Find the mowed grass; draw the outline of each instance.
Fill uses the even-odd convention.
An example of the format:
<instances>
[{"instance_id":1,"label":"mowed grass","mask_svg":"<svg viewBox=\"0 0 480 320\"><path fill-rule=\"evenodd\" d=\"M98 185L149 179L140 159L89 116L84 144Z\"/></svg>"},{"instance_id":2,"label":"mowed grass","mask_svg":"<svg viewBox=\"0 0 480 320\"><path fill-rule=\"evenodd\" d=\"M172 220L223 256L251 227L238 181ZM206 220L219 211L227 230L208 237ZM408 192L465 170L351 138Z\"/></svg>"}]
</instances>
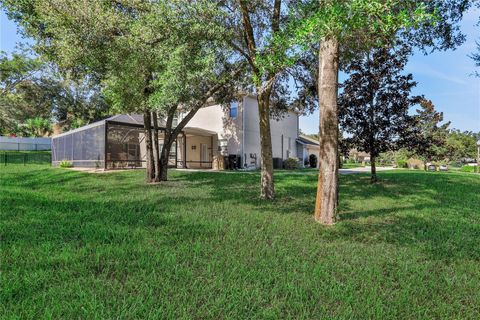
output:
<instances>
[{"instance_id":1,"label":"mowed grass","mask_svg":"<svg viewBox=\"0 0 480 320\"><path fill-rule=\"evenodd\" d=\"M153 186L143 185L143 171L90 174L39 166L8 166L0 169L1 261L0 317L4 319L94 319L338 319L437 319L441 318L480 319L480 176L464 173L436 173L396 171L378 173L381 183L371 186L368 175L347 175L341 177L341 221L333 227L325 227L315 223L312 217L316 187L316 173L276 172L277 200L270 202L259 201L259 173L223 173L171 172L169 182Z\"/></svg>"}]
</instances>

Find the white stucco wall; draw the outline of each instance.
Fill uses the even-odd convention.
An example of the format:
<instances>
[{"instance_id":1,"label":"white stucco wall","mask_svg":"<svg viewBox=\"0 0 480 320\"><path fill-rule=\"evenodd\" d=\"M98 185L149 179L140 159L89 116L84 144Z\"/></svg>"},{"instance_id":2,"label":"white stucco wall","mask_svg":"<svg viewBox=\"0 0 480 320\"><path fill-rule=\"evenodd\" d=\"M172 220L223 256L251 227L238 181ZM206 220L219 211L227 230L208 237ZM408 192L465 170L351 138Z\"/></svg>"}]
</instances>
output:
<instances>
[{"instance_id":1,"label":"white stucco wall","mask_svg":"<svg viewBox=\"0 0 480 320\"><path fill-rule=\"evenodd\" d=\"M212 137L202 136L189 136L186 138L187 162L187 168L208 168L211 166L206 163L200 163L201 159L201 145L203 144L207 145L207 150L206 161L212 161Z\"/></svg>"},{"instance_id":2,"label":"white stucco wall","mask_svg":"<svg viewBox=\"0 0 480 320\"><path fill-rule=\"evenodd\" d=\"M271 128L272 146L273 158L279 158L286 159L289 157L297 157L296 144L296 140L298 136L298 115L292 112L287 114L280 120L270 119ZM248 163L250 153L257 155L257 166L260 166L260 134L259 123L258 104L255 98L250 96L244 97L245 113L245 152L247 155L247 161ZM283 142L283 149L282 146L282 140Z\"/></svg>"},{"instance_id":3,"label":"white stucco wall","mask_svg":"<svg viewBox=\"0 0 480 320\"><path fill-rule=\"evenodd\" d=\"M239 103L238 110L238 114L236 118L230 118L228 109L219 105L215 105L207 107L201 108L186 126L192 128L198 128L216 132L215 142L225 138L228 142L228 154L241 154L242 136L242 116L241 103ZM215 143L213 155L218 154L218 144Z\"/></svg>"},{"instance_id":4,"label":"white stucco wall","mask_svg":"<svg viewBox=\"0 0 480 320\"><path fill-rule=\"evenodd\" d=\"M196 115L192 118L187 127L196 128L217 132L215 142L212 151L212 155L218 154L218 145L217 140L224 139L228 140L228 150L227 154L239 154L242 158L242 164L259 167L261 155L258 104L256 98L252 96L245 96L238 104L238 112L236 118L230 118L229 110L219 105L215 105L203 108L198 111ZM273 157L285 159L289 157L297 157L296 140L298 136L298 115L292 112L287 114L280 120L271 119L271 129ZM256 160L250 157L251 154L256 156Z\"/></svg>"}]
</instances>

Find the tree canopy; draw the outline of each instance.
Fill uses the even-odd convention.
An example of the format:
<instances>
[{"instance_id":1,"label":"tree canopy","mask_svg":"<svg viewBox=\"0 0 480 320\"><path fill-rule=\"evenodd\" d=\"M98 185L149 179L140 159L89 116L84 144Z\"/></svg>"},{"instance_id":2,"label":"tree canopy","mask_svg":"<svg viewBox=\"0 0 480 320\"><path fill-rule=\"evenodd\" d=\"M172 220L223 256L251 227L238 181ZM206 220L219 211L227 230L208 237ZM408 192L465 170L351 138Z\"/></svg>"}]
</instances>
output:
<instances>
[{"instance_id":1,"label":"tree canopy","mask_svg":"<svg viewBox=\"0 0 480 320\"><path fill-rule=\"evenodd\" d=\"M411 97L411 90L416 85L411 74L404 75L403 70L407 62L407 58L410 52L408 47L401 46L396 48L385 47L371 50L362 58L351 62L344 68L350 77L342 84L343 91L339 96L339 117L341 130L350 136L345 139L349 145L355 146L359 150L370 154L372 173L372 183L377 181L375 165L376 159L383 152L400 149L404 141L412 138L408 135L411 126L415 125L413 117L409 115L409 108L421 102L421 97Z\"/></svg>"},{"instance_id":2,"label":"tree canopy","mask_svg":"<svg viewBox=\"0 0 480 320\"><path fill-rule=\"evenodd\" d=\"M64 131L81 124L86 124L104 117L107 111L107 105L97 83L88 78L73 78L69 75L60 72L55 64L42 61L40 57L32 55L25 51L21 51L10 55L2 54L0 58L0 88L1 92L0 101L0 130L2 134L26 135L25 131L27 120L32 121L36 118L41 118L52 123L56 122Z\"/></svg>"},{"instance_id":3,"label":"tree canopy","mask_svg":"<svg viewBox=\"0 0 480 320\"><path fill-rule=\"evenodd\" d=\"M164 132L169 136L165 141L173 141L178 133L199 108L211 98L223 101L232 96L226 88L234 85L231 75L238 63L226 44L230 35L218 22L223 17L217 6L210 1L189 1L185 0L148 2L134 1L104 1L88 0L75 2L62 0L41 1L28 0L20 2L3 1L11 15L23 26L26 33L37 40L35 50L65 69L75 73L86 74L100 81L103 91L114 113L144 113L147 148L147 179L154 179L154 148L158 149L158 139L152 136L151 117L156 118L158 113L168 126L180 107L185 116L176 129L169 128Z\"/></svg>"},{"instance_id":4,"label":"tree canopy","mask_svg":"<svg viewBox=\"0 0 480 320\"><path fill-rule=\"evenodd\" d=\"M443 122L444 120L443 113L436 111L433 102L429 100L423 99L420 104L420 108L417 110L416 119L416 123L413 128L414 132L413 138L409 140L409 149L414 150L417 155L426 163L432 161L438 161L445 158L445 146L448 133L448 127L450 126L450 122Z\"/></svg>"}]
</instances>

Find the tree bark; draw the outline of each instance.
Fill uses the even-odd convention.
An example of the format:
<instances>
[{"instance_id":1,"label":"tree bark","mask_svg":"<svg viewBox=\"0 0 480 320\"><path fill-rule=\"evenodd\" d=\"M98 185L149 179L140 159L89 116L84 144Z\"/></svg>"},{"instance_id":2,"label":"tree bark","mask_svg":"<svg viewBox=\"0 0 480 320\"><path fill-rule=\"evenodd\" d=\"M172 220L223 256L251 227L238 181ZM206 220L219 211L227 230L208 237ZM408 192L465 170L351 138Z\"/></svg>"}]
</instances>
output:
<instances>
[{"instance_id":1,"label":"tree bark","mask_svg":"<svg viewBox=\"0 0 480 320\"><path fill-rule=\"evenodd\" d=\"M261 93L257 97L259 110L260 128L261 150L261 193L260 195L262 199L273 199L275 195L273 173L273 165L272 148L270 122L270 111L269 104L271 89L269 88L263 91L259 89L256 91Z\"/></svg>"},{"instance_id":2,"label":"tree bark","mask_svg":"<svg viewBox=\"0 0 480 320\"><path fill-rule=\"evenodd\" d=\"M268 72L266 75L266 83L262 83L265 75L260 70L259 66L256 61L257 53L257 49L254 29L250 18L250 14L248 6L248 1L240 0L239 3L242 20L244 39L248 49L248 54L241 49L237 49L247 60L251 67L256 79L254 81L257 93L257 99L259 110L259 118L261 146L261 193L260 195L262 199L273 199L275 195L274 186L272 149L270 123L270 98L273 84L276 74L275 72ZM272 35L278 34L280 28L280 19L282 0L275 0L273 6L273 14L271 20Z\"/></svg>"},{"instance_id":3,"label":"tree bark","mask_svg":"<svg viewBox=\"0 0 480 320\"><path fill-rule=\"evenodd\" d=\"M370 156L371 168L371 182L372 184L377 182L378 181L377 177L376 162L376 158L371 152Z\"/></svg>"},{"instance_id":4,"label":"tree bark","mask_svg":"<svg viewBox=\"0 0 480 320\"><path fill-rule=\"evenodd\" d=\"M168 181L168 165L171 147L179 132L177 128L173 129L173 120L175 116L176 112L176 108L171 107L167 115L167 119L165 124L164 139L163 147L161 151L159 165L159 177L160 181Z\"/></svg>"},{"instance_id":5,"label":"tree bark","mask_svg":"<svg viewBox=\"0 0 480 320\"><path fill-rule=\"evenodd\" d=\"M330 225L334 224L336 220L338 201L338 117L337 105L339 60L339 45L337 39L324 39L320 45L319 56L319 74L318 91L320 111L320 139L319 172L315 211L314 217L317 222L326 225Z\"/></svg>"},{"instance_id":6,"label":"tree bark","mask_svg":"<svg viewBox=\"0 0 480 320\"><path fill-rule=\"evenodd\" d=\"M158 182L161 181L160 178L160 160L159 162L160 155L159 144L158 123L158 117L157 112L152 112L153 128L153 145L154 161L155 175L154 182Z\"/></svg>"},{"instance_id":7,"label":"tree bark","mask_svg":"<svg viewBox=\"0 0 480 320\"><path fill-rule=\"evenodd\" d=\"M168 139L168 141L166 136L164 142L160 157L160 164L159 169L160 167L159 177L160 181L167 181L168 179L168 166L170 150L172 145L171 134L170 134Z\"/></svg>"},{"instance_id":8,"label":"tree bark","mask_svg":"<svg viewBox=\"0 0 480 320\"><path fill-rule=\"evenodd\" d=\"M145 182L150 183L154 181L155 177L154 158L152 142L152 135L151 116L150 111L146 110L144 113L144 130L146 146L146 175Z\"/></svg>"}]
</instances>

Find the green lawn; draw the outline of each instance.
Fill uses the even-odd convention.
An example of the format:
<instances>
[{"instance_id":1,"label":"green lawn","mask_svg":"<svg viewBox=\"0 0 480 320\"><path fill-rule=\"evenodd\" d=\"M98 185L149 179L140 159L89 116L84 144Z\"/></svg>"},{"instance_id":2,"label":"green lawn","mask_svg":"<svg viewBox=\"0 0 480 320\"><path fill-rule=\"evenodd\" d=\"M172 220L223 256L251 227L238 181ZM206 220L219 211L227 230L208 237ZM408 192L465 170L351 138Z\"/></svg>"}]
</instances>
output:
<instances>
[{"instance_id":1,"label":"green lawn","mask_svg":"<svg viewBox=\"0 0 480 320\"><path fill-rule=\"evenodd\" d=\"M435 173L404 171L379 172L380 184L373 186L368 184L369 174L341 176L341 222L332 227L320 226L312 220L316 179L315 173L292 174L284 171L276 174L278 199L270 203L257 200L259 173L212 173L172 172L168 184L144 186L142 170L95 175L41 166L18 166L0 167L0 221L1 229L0 318L37 319L43 318L66 319L180 319L277 319L281 318L312 319L330 318L345 319L375 318L380 319L480 319L480 176L466 173Z\"/></svg>"}]
</instances>

